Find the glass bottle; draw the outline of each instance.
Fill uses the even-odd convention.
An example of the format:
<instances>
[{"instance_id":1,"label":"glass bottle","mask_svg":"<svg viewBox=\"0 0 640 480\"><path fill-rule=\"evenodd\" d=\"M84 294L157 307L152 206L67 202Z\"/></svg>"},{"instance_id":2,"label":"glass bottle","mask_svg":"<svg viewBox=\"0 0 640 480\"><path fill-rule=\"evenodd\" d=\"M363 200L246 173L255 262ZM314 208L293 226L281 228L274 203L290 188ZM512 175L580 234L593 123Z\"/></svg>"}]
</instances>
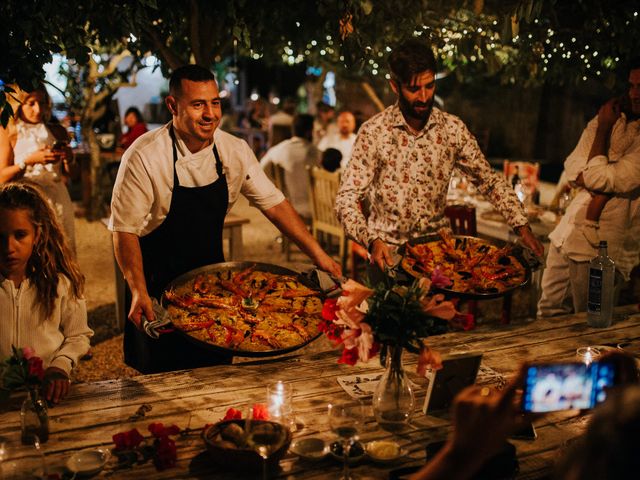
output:
<instances>
[{"instance_id":1,"label":"glass bottle","mask_svg":"<svg viewBox=\"0 0 640 480\"><path fill-rule=\"evenodd\" d=\"M415 405L415 398L412 386L404 371L402 360L403 348L397 345L388 345L386 359L386 370L379 382L373 395L372 404L376 419L381 428L390 431L397 431L402 429L408 424ZM383 361L384 350L380 356Z\"/></svg>"},{"instance_id":2,"label":"glass bottle","mask_svg":"<svg viewBox=\"0 0 640 480\"><path fill-rule=\"evenodd\" d=\"M40 397L37 388L29 389L29 392L22 404L21 411L21 438L24 445L29 445L34 443L34 437L37 437L41 443L45 443L48 439L49 435L49 419L46 404Z\"/></svg>"},{"instance_id":3,"label":"glass bottle","mask_svg":"<svg viewBox=\"0 0 640 480\"><path fill-rule=\"evenodd\" d=\"M603 328L611 325L613 312L614 294L615 262L607 255L607 241L600 241L598 256L590 261L589 270L588 296L587 309L587 322L592 327Z\"/></svg>"}]
</instances>

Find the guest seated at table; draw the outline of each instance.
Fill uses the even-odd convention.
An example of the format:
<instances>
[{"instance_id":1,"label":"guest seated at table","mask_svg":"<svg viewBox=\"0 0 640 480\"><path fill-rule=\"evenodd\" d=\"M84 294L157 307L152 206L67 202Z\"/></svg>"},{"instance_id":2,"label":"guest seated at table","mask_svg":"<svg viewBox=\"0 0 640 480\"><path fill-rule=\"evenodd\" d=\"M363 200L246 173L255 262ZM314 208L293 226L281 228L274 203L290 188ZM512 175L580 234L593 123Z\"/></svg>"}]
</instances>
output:
<instances>
[{"instance_id":1,"label":"guest seated at table","mask_svg":"<svg viewBox=\"0 0 640 480\"><path fill-rule=\"evenodd\" d=\"M321 163L322 167L326 170L330 172L334 172L341 168L342 153L337 149L333 148L329 148L322 152Z\"/></svg>"},{"instance_id":2,"label":"guest seated at table","mask_svg":"<svg viewBox=\"0 0 640 480\"><path fill-rule=\"evenodd\" d=\"M24 179L37 184L51 203L66 234L72 255L76 253L75 240L74 207L67 188L66 182L74 166L74 156L68 144L68 134L62 125L49 123L51 108L50 98L43 85L31 92L26 92L15 86L16 92L7 96L17 115L5 128L0 127L0 183L13 180Z\"/></svg>"},{"instance_id":3,"label":"guest seated at table","mask_svg":"<svg viewBox=\"0 0 640 480\"><path fill-rule=\"evenodd\" d=\"M531 420L522 416L517 391L524 383L524 366L514 378L501 392L488 387L471 386L460 392L453 401L452 412L453 430L445 444L440 450L411 480L471 480L486 462L501 451L507 438ZM616 352L602 357L614 362L619 373L619 384L609 392L607 400L597 408L584 436L577 442L573 451L561 465L557 478L565 480L601 480L629 478L628 473L640 471L637 437L640 426L640 388L635 358Z\"/></svg>"},{"instance_id":4,"label":"guest seated at table","mask_svg":"<svg viewBox=\"0 0 640 480\"><path fill-rule=\"evenodd\" d=\"M119 146L124 150L130 147L133 142L139 137L148 131L146 124L141 113L137 107L130 107L125 111L124 122L127 128L127 132L122 135L119 142Z\"/></svg>"},{"instance_id":5,"label":"guest seated at table","mask_svg":"<svg viewBox=\"0 0 640 480\"><path fill-rule=\"evenodd\" d=\"M94 333L88 326L85 301L83 297L84 278L70 253L67 240L60 227L52 208L35 186L25 183L10 183L0 186L0 357L6 357L12 354L12 347L31 347L42 360L45 371L45 382L44 393L47 400L57 403L68 394L71 371L78 361L89 349L89 339Z\"/></svg>"},{"instance_id":6,"label":"guest seated at table","mask_svg":"<svg viewBox=\"0 0 640 480\"><path fill-rule=\"evenodd\" d=\"M461 172L475 184L481 193L489 199L521 238L524 244L540 256L545 251L531 231L521 203L504 176L494 171L481 152L475 139L460 119L435 107L434 100L437 63L431 46L419 39L412 39L394 48L389 59L391 88L398 97L398 102L364 123L358 132L351 158L345 170L336 200L336 212L349 237L368 248L371 253L371 261L381 270L393 264L392 250L410 239L429 234L450 224L445 214L446 199L449 182L454 170ZM365 199L372 206L367 219L360 206Z\"/></svg>"},{"instance_id":7,"label":"guest seated at table","mask_svg":"<svg viewBox=\"0 0 640 480\"><path fill-rule=\"evenodd\" d=\"M583 188L574 197L557 227L548 235L551 243L542 280L542 294L538 306L538 315L546 317L584 311L587 307L589 261L598 255L598 242L605 239L608 244L608 255L614 260L616 268L616 290L630 277L631 269L640 262L640 196L638 192L640 185L640 84L640 57L630 63L628 102L626 107L620 98L611 99L601 107L597 115L586 127L575 149L565 160L565 172L567 180ZM593 196L595 192L607 194Z\"/></svg>"},{"instance_id":8,"label":"guest seated at table","mask_svg":"<svg viewBox=\"0 0 640 480\"><path fill-rule=\"evenodd\" d=\"M345 168L350 159L356 137L355 131L356 125L355 117L351 111L344 110L337 116L337 131L326 134L318 144L318 149L324 151L331 147L337 149L342 153L341 168Z\"/></svg>"},{"instance_id":9,"label":"guest seated at table","mask_svg":"<svg viewBox=\"0 0 640 480\"><path fill-rule=\"evenodd\" d=\"M144 333L143 322L155 320L152 298L160 299L166 286L180 275L206 265L224 262L222 236L225 216L241 194L245 195L271 222L301 248L319 268L339 277L342 269L319 245L289 202L265 175L249 146L245 141L218 129L221 116L219 91L213 72L196 65L185 65L172 72L166 104L173 117L171 123L145 134L123 155L113 192L109 228L113 233L115 256L129 288L125 297L129 310L124 336L125 362L143 373L153 373L230 363L233 356L225 353L218 354L205 347L196 346L176 332L163 334L155 341Z\"/></svg>"},{"instance_id":10,"label":"guest seated at table","mask_svg":"<svg viewBox=\"0 0 640 480\"><path fill-rule=\"evenodd\" d=\"M320 152L312 143L313 121L312 115L300 114L294 118L293 127L293 137L283 141L268 150L260 161L261 168L266 169L272 164L280 166L284 169L285 176L284 180L289 199L293 207L302 217L307 219L311 217L311 208L309 202L309 189L310 191L308 168L319 164Z\"/></svg>"}]
</instances>

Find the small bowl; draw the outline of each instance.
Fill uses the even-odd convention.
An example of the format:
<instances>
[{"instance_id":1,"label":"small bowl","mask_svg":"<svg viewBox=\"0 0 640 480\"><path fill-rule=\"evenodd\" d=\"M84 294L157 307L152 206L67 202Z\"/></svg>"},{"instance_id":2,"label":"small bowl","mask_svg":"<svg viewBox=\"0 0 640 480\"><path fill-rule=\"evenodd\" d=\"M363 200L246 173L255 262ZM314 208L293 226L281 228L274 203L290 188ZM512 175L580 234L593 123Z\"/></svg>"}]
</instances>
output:
<instances>
[{"instance_id":1,"label":"small bowl","mask_svg":"<svg viewBox=\"0 0 640 480\"><path fill-rule=\"evenodd\" d=\"M372 441L366 444L365 449L368 456L375 462L384 464L387 463L391 463L406 455L406 451L400 447L398 443L388 440L381 440L377 441Z\"/></svg>"},{"instance_id":2,"label":"small bowl","mask_svg":"<svg viewBox=\"0 0 640 480\"><path fill-rule=\"evenodd\" d=\"M292 443L290 447L290 451L302 458L306 460L315 461L325 458L328 453L328 448L325 441L323 439L312 437L298 439Z\"/></svg>"},{"instance_id":3,"label":"small bowl","mask_svg":"<svg viewBox=\"0 0 640 480\"><path fill-rule=\"evenodd\" d=\"M244 433L245 420L225 420L209 426L203 432L203 438L211 459L220 466L233 470L247 472L260 472L262 468L263 459L257 452L247 447L238 447L229 439L221 440L221 435L232 423L241 428L237 431ZM287 451L291 442L292 435L290 429L278 423L266 421L258 421L265 424L273 424L275 427L284 429L285 438L283 444L269 456L266 462L268 470L274 470Z\"/></svg>"},{"instance_id":4,"label":"small bowl","mask_svg":"<svg viewBox=\"0 0 640 480\"><path fill-rule=\"evenodd\" d=\"M68 470L75 474L83 476L90 476L99 473L104 467L110 457L109 450L99 449L93 450L86 450L75 453L69 457L66 463L66 466Z\"/></svg>"},{"instance_id":5,"label":"small bowl","mask_svg":"<svg viewBox=\"0 0 640 480\"><path fill-rule=\"evenodd\" d=\"M364 458L366 454L363 444L360 442L355 442L351 447L349 454L348 461L349 465L357 463ZM342 452L342 443L338 441L332 443L329 447L329 451L332 457L342 462L344 458Z\"/></svg>"}]
</instances>

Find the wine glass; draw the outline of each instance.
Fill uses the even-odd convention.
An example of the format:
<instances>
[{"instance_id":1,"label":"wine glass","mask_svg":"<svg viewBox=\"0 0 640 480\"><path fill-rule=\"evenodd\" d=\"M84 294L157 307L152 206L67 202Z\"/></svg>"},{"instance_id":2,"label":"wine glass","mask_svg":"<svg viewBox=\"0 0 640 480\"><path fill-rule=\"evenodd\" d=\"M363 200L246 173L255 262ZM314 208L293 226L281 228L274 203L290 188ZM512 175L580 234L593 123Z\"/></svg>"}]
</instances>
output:
<instances>
[{"instance_id":1,"label":"wine glass","mask_svg":"<svg viewBox=\"0 0 640 480\"><path fill-rule=\"evenodd\" d=\"M0 478L7 480L21 480L45 478L46 474L46 467L44 453L41 448L39 440L37 436L33 435L29 444L25 446L12 443L0 438Z\"/></svg>"},{"instance_id":2,"label":"wine glass","mask_svg":"<svg viewBox=\"0 0 640 480\"><path fill-rule=\"evenodd\" d=\"M265 420L266 407L254 405L248 409L245 422L245 428L246 442L247 446L255 451L262 459L262 480L268 480L268 460L271 455L282 447L287 438L287 429L285 425L279 421L282 417L277 418L273 420Z\"/></svg>"},{"instance_id":3,"label":"wine glass","mask_svg":"<svg viewBox=\"0 0 640 480\"><path fill-rule=\"evenodd\" d=\"M347 402L328 405L328 410L329 422L331 430L339 436L342 442L343 464L343 473L342 480L349 480L355 478L349 473L348 459L351 447L358 438L361 429L364 423L365 415L363 403L356 401Z\"/></svg>"}]
</instances>

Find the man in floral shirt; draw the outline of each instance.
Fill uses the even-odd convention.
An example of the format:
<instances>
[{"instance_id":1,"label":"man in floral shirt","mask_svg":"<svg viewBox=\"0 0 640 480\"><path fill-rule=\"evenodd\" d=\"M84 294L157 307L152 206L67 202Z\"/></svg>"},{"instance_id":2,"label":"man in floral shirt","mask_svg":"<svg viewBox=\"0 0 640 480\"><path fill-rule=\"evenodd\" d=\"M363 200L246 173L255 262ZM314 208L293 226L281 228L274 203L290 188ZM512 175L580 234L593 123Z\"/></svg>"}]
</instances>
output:
<instances>
[{"instance_id":1,"label":"man in floral shirt","mask_svg":"<svg viewBox=\"0 0 640 480\"><path fill-rule=\"evenodd\" d=\"M412 39L398 46L390 56L391 87L398 96L398 102L368 120L359 130L350 162L345 170L336 200L336 213L349 236L368 248L371 254L371 261L382 268L393 263L391 246L398 246L410 239L433 232L450 223L444 214L450 177L455 169L465 174L494 205L529 248L539 255L543 255L543 247L531 232L521 203L502 175L492 170L479 148L476 140L458 117L434 108L436 61L430 46L416 39ZM370 206L369 216L365 218L361 206L364 201Z\"/></svg>"}]
</instances>

